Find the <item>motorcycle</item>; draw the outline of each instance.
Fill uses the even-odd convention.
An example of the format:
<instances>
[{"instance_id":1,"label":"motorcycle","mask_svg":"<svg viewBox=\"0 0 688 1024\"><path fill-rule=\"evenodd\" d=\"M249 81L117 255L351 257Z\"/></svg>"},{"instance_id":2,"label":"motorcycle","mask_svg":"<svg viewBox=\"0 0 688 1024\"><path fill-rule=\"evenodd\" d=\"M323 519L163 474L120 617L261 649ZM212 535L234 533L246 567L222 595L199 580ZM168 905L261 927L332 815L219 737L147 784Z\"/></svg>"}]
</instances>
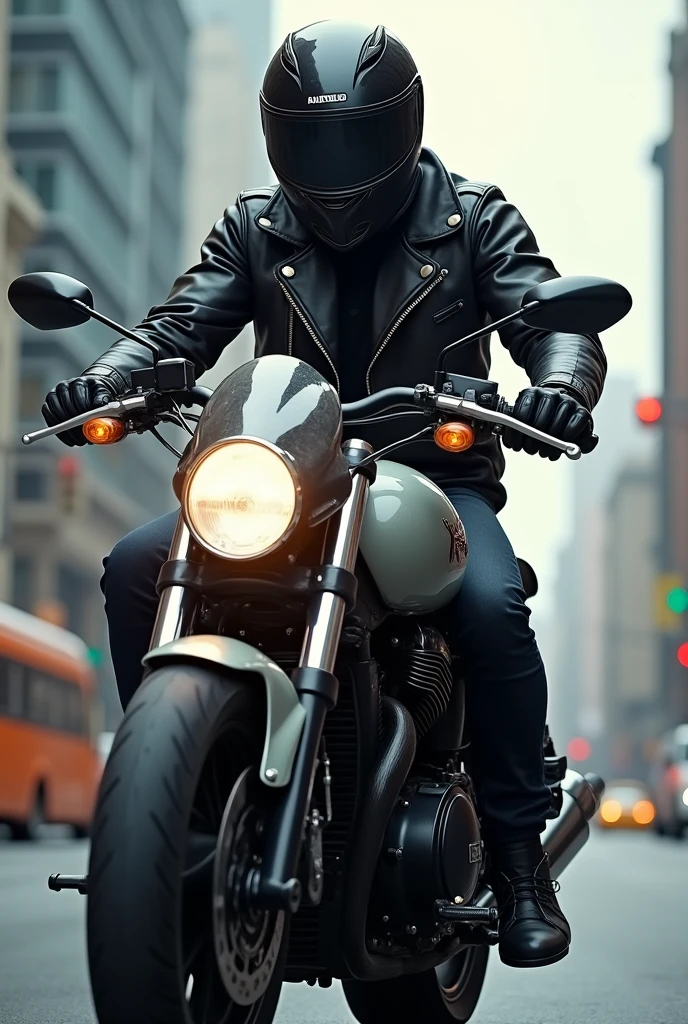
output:
<instances>
[{"instance_id":1,"label":"motorcycle","mask_svg":"<svg viewBox=\"0 0 688 1024\"><path fill-rule=\"evenodd\" d=\"M99 789L87 876L52 875L50 889L76 889L87 895L87 946L92 991L99 1024L270 1024L284 981L328 985L339 978L353 1016L362 1024L397 1018L444 1024L468 1021L475 1009L497 933L497 908L486 878L486 857L471 776L470 722L465 723L460 654L445 641L444 610L460 588L469 552L461 520L447 498L427 477L387 457L407 442L424 436L456 454L509 426L579 459L582 449L517 421L495 382L445 372L446 354L485 332L468 335L442 351L432 385L387 389L347 405L314 369L289 355L265 355L236 368L213 393L196 384L191 362L161 358L154 344L99 314L87 287L61 274L21 276L10 287L9 300L22 318L40 330L67 328L94 318L151 349L152 366L132 371L130 392L103 407L24 436L27 444L80 425L93 444L115 443L132 433L151 432L180 458L173 483L182 508L169 555L158 580L159 609L141 684L117 731ZM525 295L521 308L491 325L493 331L518 318L537 328L584 333L604 330L625 316L632 301L623 286L599 278L562 278L539 285ZM605 784L596 776L573 773L545 735L544 757L552 807L543 840L556 878L584 844ZM401 415L415 417L415 433L376 452L360 438L342 443L342 428ZM192 435L183 454L158 433L161 423L172 423ZM520 563L529 596L538 589L533 570Z\"/></svg>"}]
</instances>

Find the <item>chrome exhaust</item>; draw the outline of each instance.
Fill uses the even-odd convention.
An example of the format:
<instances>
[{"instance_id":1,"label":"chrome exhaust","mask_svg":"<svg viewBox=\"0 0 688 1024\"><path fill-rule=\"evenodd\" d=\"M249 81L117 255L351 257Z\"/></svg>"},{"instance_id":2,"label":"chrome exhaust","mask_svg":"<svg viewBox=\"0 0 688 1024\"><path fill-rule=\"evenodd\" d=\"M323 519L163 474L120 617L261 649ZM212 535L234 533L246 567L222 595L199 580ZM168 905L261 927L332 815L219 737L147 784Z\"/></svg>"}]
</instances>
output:
<instances>
[{"instance_id":1,"label":"chrome exhaust","mask_svg":"<svg viewBox=\"0 0 688 1024\"><path fill-rule=\"evenodd\" d=\"M557 878L570 863L585 844L589 836L589 822L599 807L605 784L599 776L591 773L583 776L569 768L562 783L563 804L558 818L549 820L542 836L543 849L548 853L552 877ZM493 892L485 886L483 887L473 905L486 908L494 905L496 901Z\"/></svg>"},{"instance_id":2,"label":"chrome exhaust","mask_svg":"<svg viewBox=\"0 0 688 1024\"><path fill-rule=\"evenodd\" d=\"M552 877L557 878L570 863L586 843L590 833L589 822L598 810L605 787L604 781L592 772L583 776L569 769L562 783L563 802L560 816L549 821L542 837L543 847L549 855L550 866Z\"/></svg>"}]
</instances>

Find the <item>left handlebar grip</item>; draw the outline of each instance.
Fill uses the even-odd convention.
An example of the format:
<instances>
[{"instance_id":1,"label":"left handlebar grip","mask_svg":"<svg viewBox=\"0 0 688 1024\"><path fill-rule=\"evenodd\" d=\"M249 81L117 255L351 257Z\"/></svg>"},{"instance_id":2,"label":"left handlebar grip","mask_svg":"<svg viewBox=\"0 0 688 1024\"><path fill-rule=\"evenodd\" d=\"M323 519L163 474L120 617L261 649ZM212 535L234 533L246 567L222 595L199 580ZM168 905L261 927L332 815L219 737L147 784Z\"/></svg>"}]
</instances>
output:
<instances>
[{"instance_id":1,"label":"left handlebar grip","mask_svg":"<svg viewBox=\"0 0 688 1024\"><path fill-rule=\"evenodd\" d=\"M29 445L40 440L65 432L76 427L81 426L92 419L110 416L117 418L125 418L132 412L146 408L146 399L144 395L138 395L128 399L116 400L83 413L55 425L47 427L22 435L22 444Z\"/></svg>"}]
</instances>

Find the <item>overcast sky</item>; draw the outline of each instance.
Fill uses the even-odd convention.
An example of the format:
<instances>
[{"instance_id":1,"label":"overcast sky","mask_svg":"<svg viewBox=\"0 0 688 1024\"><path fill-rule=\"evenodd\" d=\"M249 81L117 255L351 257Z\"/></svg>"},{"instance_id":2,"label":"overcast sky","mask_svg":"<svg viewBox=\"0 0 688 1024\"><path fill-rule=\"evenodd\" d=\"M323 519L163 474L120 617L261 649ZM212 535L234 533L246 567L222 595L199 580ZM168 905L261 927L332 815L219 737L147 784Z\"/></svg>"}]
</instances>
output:
<instances>
[{"instance_id":1,"label":"overcast sky","mask_svg":"<svg viewBox=\"0 0 688 1024\"><path fill-rule=\"evenodd\" d=\"M530 223L541 246L562 274L595 274L620 280L635 297L632 314L603 336L611 372L635 375L640 392L652 391L659 383L660 324L660 198L658 172L650 165L654 145L665 138L671 121L668 64L670 29L683 26L687 0L435 0L431 3L411 3L407 0L275 0L274 47L290 31L322 18L345 17L383 23L411 48L424 80L426 100L425 141L450 168L464 176L497 183ZM570 531L569 485L576 464L550 463L518 453L508 458L506 481L510 498L501 519L519 553L536 566L544 585L538 607L544 611L550 599L556 551ZM525 376L494 340L492 376L512 398L527 383Z\"/></svg>"}]
</instances>

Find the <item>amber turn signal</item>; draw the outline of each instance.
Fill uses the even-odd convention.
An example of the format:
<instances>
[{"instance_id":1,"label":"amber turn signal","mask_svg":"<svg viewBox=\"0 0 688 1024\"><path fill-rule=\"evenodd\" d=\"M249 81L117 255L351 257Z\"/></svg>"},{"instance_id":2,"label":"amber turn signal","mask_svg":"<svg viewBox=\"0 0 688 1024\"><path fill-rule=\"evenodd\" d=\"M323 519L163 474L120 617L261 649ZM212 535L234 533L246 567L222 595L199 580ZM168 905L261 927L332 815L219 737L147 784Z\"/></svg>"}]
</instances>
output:
<instances>
[{"instance_id":1,"label":"amber turn signal","mask_svg":"<svg viewBox=\"0 0 688 1024\"><path fill-rule=\"evenodd\" d=\"M439 425L435 430L434 441L442 450L453 452L460 452L468 449L473 445L475 436L473 428L469 424L462 422L448 422Z\"/></svg>"},{"instance_id":2,"label":"amber turn signal","mask_svg":"<svg viewBox=\"0 0 688 1024\"><path fill-rule=\"evenodd\" d=\"M106 445L114 443L120 440L125 435L125 427L123 422L118 419L107 417L91 419L84 424L82 429L85 437L89 442L99 445Z\"/></svg>"}]
</instances>

